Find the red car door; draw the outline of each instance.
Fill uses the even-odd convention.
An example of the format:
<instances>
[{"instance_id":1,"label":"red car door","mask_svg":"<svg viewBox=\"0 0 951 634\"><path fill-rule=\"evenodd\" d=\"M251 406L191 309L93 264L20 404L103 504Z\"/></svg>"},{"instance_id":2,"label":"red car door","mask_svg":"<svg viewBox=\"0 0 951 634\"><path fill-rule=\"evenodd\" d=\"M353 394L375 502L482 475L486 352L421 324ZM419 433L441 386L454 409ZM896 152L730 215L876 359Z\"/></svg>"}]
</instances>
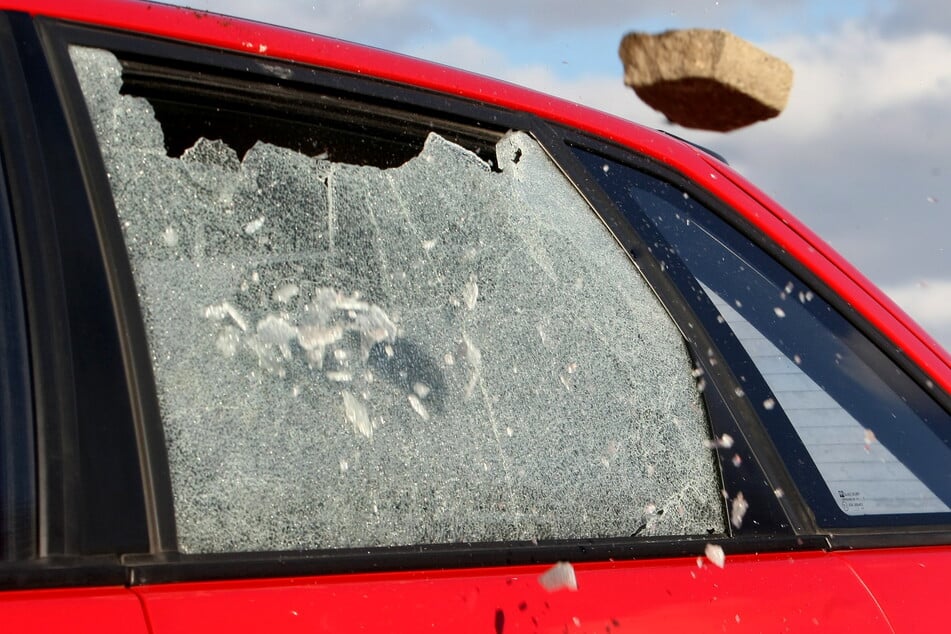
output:
<instances>
[{"instance_id":1,"label":"red car door","mask_svg":"<svg viewBox=\"0 0 951 634\"><path fill-rule=\"evenodd\" d=\"M33 590L0 594L0 611L17 625L63 626L59 605L73 606L78 629L88 620L152 632L221 631L780 631L913 628L922 600L932 600L947 548L874 550L898 543L947 543L949 399L921 371L923 352L905 358L887 338L916 340L834 257L818 256L808 234L788 228L783 213L753 199L723 166L676 141L501 85L348 45L235 23L165 7L116 3L116 15L63 13L80 23L10 14L6 46L19 58L5 67L43 114L29 117L47 151L30 187L17 182L18 243L31 272L50 266L55 311L30 310L31 332L49 332L54 364L37 355L38 429L73 434L38 453L46 507L35 515L45 542L21 552L107 558L128 587L44 590L38 575ZM46 258L44 234L63 256ZM29 292L46 287L27 274Z\"/></svg>"},{"instance_id":2,"label":"red car door","mask_svg":"<svg viewBox=\"0 0 951 634\"><path fill-rule=\"evenodd\" d=\"M153 633L220 631L239 632L421 632L631 632L656 631L701 632L840 632L854 627L869 633L893 631L874 599L848 564L835 554L815 553L728 556L722 569L705 559L688 558L575 565L577 590L547 591L538 581L549 566L522 566L499 569L440 571L224 582L154 585L138 587Z\"/></svg>"},{"instance_id":3,"label":"red car door","mask_svg":"<svg viewBox=\"0 0 951 634\"><path fill-rule=\"evenodd\" d=\"M147 634L150 630L147 625L141 602L132 591L123 587L101 588L86 588L10 591L0 592L0 621L7 632L25 632L46 633L72 632L81 633Z\"/></svg>"}]
</instances>

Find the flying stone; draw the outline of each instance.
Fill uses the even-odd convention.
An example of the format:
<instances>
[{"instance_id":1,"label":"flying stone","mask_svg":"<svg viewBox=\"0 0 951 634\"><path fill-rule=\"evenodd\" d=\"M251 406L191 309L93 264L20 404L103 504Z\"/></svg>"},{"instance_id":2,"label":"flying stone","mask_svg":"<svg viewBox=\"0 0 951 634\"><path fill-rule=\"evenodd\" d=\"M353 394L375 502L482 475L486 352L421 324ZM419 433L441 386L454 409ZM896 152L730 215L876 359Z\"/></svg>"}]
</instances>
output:
<instances>
[{"instance_id":1,"label":"flying stone","mask_svg":"<svg viewBox=\"0 0 951 634\"><path fill-rule=\"evenodd\" d=\"M723 30L688 29L668 31L656 35L638 32L628 33L621 42L619 53L625 68L625 81L645 103L664 114L672 122L685 127L725 132L778 116L786 106L793 79L793 69L784 61Z\"/></svg>"}]
</instances>

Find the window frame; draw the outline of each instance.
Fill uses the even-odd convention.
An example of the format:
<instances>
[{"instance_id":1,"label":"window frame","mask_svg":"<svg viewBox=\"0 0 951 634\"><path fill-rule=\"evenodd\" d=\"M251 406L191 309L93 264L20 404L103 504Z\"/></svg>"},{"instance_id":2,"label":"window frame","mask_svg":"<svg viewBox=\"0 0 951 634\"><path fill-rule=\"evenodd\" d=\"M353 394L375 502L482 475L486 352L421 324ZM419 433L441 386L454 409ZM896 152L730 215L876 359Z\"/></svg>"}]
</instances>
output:
<instances>
[{"instance_id":1,"label":"window frame","mask_svg":"<svg viewBox=\"0 0 951 634\"><path fill-rule=\"evenodd\" d=\"M642 538L548 542L540 544L498 543L295 553L244 553L184 556L177 553L171 492L163 433L141 315L110 192L96 142L67 53L69 43L108 49L127 49L168 62L197 64L255 77L262 82L277 77L253 56L43 18L34 20L21 14L13 19L17 33L38 32L30 55L46 52L51 82L63 105L63 115L68 125L39 121L44 147L51 148L69 137L76 153L70 186L51 200L41 201L42 217L51 217L59 202L71 195L86 203L78 214L88 214L95 232L95 248L104 261L98 282L107 284L114 345L120 353L128 411L116 424L134 434L146 508L137 520L148 533L148 547L116 552L123 555L121 569L128 583L358 571L399 570L544 562L700 555L707 542L720 543L730 553L828 548L830 543L883 545L902 542L895 528L832 533L818 530L809 507L804 503L755 411L732 393L737 384L722 364L710 365L703 353L713 342L676 282L670 279L617 209L569 151L566 142L601 152L683 187L804 280L920 383L925 374L898 353L890 343L807 270L713 195L668 166L624 148L525 113L382 80L269 59L268 65L282 69L281 79L314 89L331 89L393 104L409 116L450 118L484 125L525 130L540 142L627 251L672 316L708 380L704 399L715 434L731 433L739 442L728 455L718 451L725 488L742 487L753 509L742 529L726 537ZM947 527L920 527L907 543L947 543L951 538ZM57 366L71 388L78 381L65 358L75 354L75 342L60 342ZM724 465L734 453L740 453L747 470L734 477ZM64 305L63 293L48 299L58 307L54 313L73 325L76 321ZM62 275L61 260L49 255L46 276ZM69 428L70 422L49 419L47 426L55 433ZM63 554L83 554L76 544L57 547ZM44 62L35 56L31 63L46 74ZM781 487L787 494L778 500L772 489ZM65 523L66 512L60 509L58 520ZM67 478L61 472L57 478L63 487ZM944 408L951 399L941 392ZM30 320L39 319L31 305ZM39 88L21 88L37 95ZM113 579L117 569L106 565ZM88 480L73 485L89 488ZM75 418L75 405L67 413ZM40 518L45 527L52 519Z\"/></svg>"},{"instance_id":2,"label":"window frame","mask_svg":"<svg viewBox=\"0 0 951 634\"><path fill-rule=\"evenodd\" d=\"M126 577L115 550L140 548L145 530L136 513L142 492L131 430L126 424L124 392L114 393L116 375L124 382L114 345L111 301L104 291L101 265L88 217L88 207L62 110L32 18L20 12L1 12L0 17L0 141L5 177L4 203L9 203L14 246L8 254L18 261L26 330L29 396L24 403L24 419L18 422L29 427L30 451L23 459L32 461L29 476L35 508L34 524L23 531L21 547L11 561L0 562L0 587L48 587L68 585L121 585Z\"/></svg>"}]
</instances>

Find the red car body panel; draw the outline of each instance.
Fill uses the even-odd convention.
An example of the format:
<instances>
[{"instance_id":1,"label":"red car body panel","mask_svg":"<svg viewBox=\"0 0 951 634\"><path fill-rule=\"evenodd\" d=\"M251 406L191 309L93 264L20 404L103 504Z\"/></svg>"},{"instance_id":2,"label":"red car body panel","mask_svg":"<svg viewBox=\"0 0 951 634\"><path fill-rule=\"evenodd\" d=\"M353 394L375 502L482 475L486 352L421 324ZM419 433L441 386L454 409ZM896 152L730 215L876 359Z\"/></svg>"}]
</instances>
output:
<instances>
[{"instance_id":1,"label":"red car body panel","mask_svg":"<svg viewBox=\"0 0 951 634\"><path fill-rule=\"evenodd\" d=\"M0 631L9 633L52 634L70 633L77 634L149 634L140 602L131 590L124 588L80 588L70 589L14 591L0 593Z\"/></svg>"},{"instance_id":2,"label":"red car body panel","mask_svg":"<svg viewBox=\"0 0 951 634\"><path fill-rule=\"evenodd\" d=\"M945 610L951 573L951 551L946 547L908 548L890 550L860 551L844 553L843 557L856 572L887 616L895 632L943 632L951 629L951 619Z\"/></svg>"},{"instance_id":3,"label":"red car body panel","mask_svg":"<svg viewBox=\"0 0 951 634\"><path fill-rule=\"evenodd\" d=\"M847 564L836 554L799 553L729 556L722 570L707 561L688 558L574 565L579 590L546 591L537 580L548 566L335 576L318 578L148 586L134 589L141 596L153 633L193 631L342 632L507 632L746 632L857 631L867 634L892 631L885 617Z\"/></svg>"},{"instance_id":4,"label":"red car body panel","mask_svg":"<svg viewBox=\"0 0 951 634\"><path fill-rule=\"evenodd\" d=\"M187 583L107 589L42 590L0 593L0 621L5 631L138 632L226 631L323 632L352 631L554 631L558 632L669 631L817 631L840 632L941 631L943 600L951 558L947 547L837 553L781 553L729 556L724 569L690 558L577 564L578 591L547 592L537 581L545 566L366 574L244 581ZM327 38L167 6L124 1L0 0L0 8L122 29L369 76L527 112L603 137L664 162L709 190L807 267L930 375L934 382L951 393L951 364L946 353L906 315L811 231L731 169L687 144L623 120L529 90L433 64Z\"/></svg>"}]
</instances>

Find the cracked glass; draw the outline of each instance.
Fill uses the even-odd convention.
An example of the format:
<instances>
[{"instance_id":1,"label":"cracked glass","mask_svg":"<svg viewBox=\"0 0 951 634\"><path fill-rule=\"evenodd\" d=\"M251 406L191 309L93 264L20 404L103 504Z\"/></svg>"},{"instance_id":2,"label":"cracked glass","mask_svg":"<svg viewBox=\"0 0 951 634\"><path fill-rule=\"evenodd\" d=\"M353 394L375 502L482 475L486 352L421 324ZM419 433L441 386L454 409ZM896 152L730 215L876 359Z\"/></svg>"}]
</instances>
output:
<instances>
[{"instance_id":1,"label":"cracked glass","mask_svg":"<svg viewBox=\"0 0 951 634\"><path fill-rule=\"evenodd\" d=\"M220 140L200 139L179 157L168 157L159 125L147 99L121 94L122 66L110 52L74 47L70 52L95 126L144 315L171 471L179 545L187 553L362 547L416 544L724 533L726 524L714 458L704 445L709 429L683 338L623 250L536 142L526 133L511 132L499 140L492 163L432 132L416 156L392 169L343 163L258 141L242 157Z\"/></svg>"}]
</instances>

